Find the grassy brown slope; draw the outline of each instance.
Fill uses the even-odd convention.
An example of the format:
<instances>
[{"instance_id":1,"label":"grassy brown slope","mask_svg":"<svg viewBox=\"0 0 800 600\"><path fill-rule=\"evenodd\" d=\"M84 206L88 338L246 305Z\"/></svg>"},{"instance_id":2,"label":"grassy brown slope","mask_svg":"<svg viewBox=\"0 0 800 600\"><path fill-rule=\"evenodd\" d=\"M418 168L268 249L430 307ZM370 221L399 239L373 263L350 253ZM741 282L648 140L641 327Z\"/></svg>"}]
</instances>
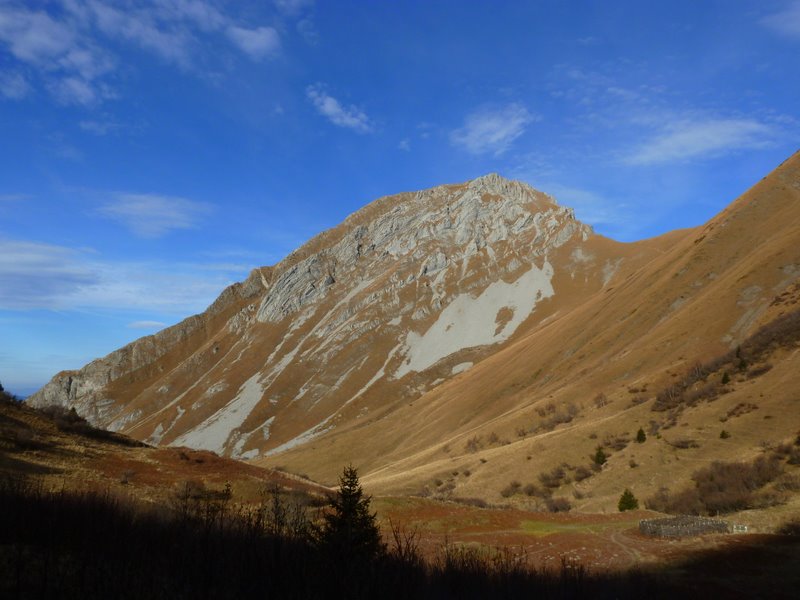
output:
<instances>
[{"instance_id":1,"label":"grassy brown slope","mask_svg":"<svg viewBox=\"0 0 800 600\"><path fill-rule=\"evenodd\" d=\"M89 491L108 491L150 502L163 503L171 500L180 486L188 484L195 489L221 490L229 482L235 498L240 501L257 500L267 487L276 484L284 488L318 494L326 492L325 488L295 476L221 457L213 453L182 448L157 448L145 445L125 436L51 418L39 411L14 402L0 401L0 476L21 477L43 484L44 489L63 489Z\"/></svg>"}]
</instances>

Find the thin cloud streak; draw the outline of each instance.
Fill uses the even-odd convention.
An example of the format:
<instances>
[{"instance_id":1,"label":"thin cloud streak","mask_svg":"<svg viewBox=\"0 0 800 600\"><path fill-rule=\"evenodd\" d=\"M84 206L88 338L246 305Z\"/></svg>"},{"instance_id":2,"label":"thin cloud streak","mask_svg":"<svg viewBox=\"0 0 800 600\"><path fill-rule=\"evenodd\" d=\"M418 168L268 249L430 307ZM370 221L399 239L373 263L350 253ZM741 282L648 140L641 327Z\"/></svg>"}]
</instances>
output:
<instances>
[{"instance_id":1,"label":"thin cloud streak","mask_svg":"<svg viewBox=\"0 0 800 600\"><path fill-rule=\"evenodd\" d=\"M239 265L214 263L208 265L202 264L109 261L98 259L96 253L60 246L22 240L0 240L0 310L18 311L32 309L67 310L131 310L174 314L184 316L202 311L229 285L245 277L248 271Z\"/></svg>"},{"instance_id":2,"label":"thin cloud streak","mask_svg":"<svg viewBox=\"0 0 800 600\"><path fill-rule=\"evenodd\" d=\"M143 329L156 330L163 329L167 325L164 323L159 321L145 320L135 321L128 324L127 327L133 329Z\"/></svg>"},{"instance_id":3,"label":"thin cloud streak","mask_svg":"<svg viewBox=\"0 0 800 600\"><path fill-rule=\"evenodd\" d=\"M772 14L768 15L761 19L761 24L778 33L786 36L800 39L800 0L796 0L788 5L782 10Z\"/></svg>"},{"instance_id":4,"label":"thin cloud streak","mask_svg":"<svg viewBox=\"0 0 800 600\"><path fill-rule=\"evenodd\" d=\"M775 132L771 126L751 119L709 119L705 120L679 120L665 126L661 132L643 144L624 158L623 162L632 165L649 165L703 158L713 158L742 149L756 149L768 147L773 143Z\"/></svg>"},{"instance_id":5,"label":"thin cloud streak","mask_svg":"<svg viewBox=\"0 0 800 600\"><path fill-rule=\"evenodd\" d=\"M174 230L196 228L199 224L200 220L211 212L212 208L208 203L191 201L183 198L149 194L133 194L127 193L118 195L115 200L99 208L97 214L118 222L140 237L149 238L161 237Z\"/></svg>"}]
</instances>

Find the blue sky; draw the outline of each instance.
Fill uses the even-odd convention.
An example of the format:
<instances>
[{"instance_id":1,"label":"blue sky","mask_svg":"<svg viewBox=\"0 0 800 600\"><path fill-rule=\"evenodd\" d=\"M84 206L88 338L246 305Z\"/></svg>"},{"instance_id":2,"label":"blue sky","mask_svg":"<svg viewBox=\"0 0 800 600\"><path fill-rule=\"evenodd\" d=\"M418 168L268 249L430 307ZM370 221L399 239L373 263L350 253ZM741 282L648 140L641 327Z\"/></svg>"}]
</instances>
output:
<instances>
[{"instance_id":1,"label":"blue sky","mask_svg":"<svg viewBox=\"0 0 800 600\"><path fill-rule=\"evenodd\" d=\"M0 381L13 392L26 395L59 370L78 367L130 341L204 309L228 283L243 279L252 267L274 263L317 232L330 227L378 196L470 179L494 170L552 194L602 234L627 242L703 223L796 150L800 131L800 0L652 1L411 2L147 0L55 0L47 2L0 0Z\"/></svg>"}]
</instances>

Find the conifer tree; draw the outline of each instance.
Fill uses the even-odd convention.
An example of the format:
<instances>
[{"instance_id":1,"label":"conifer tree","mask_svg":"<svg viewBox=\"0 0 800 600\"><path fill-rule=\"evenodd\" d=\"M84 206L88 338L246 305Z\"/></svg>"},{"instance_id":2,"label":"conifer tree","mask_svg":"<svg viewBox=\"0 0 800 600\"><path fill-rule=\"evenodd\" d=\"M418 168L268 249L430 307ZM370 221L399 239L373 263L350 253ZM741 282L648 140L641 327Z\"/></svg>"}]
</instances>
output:
<instances>
[{"instance_id":1,"label":"conifer tree","mask_svg":"<svg viewBox=\"0 0 800 600\"><path fill-rule=\"evenodd\" d=\"M370 511L371 497L365 495L359 481L357 471L352 465L344 468L343 473L339 480L339 491L330 500L330 510L326 512L320 532L320 544L332 557L345 558L354 564L379 557L386 551L376 521L376 514Z\"/></svg>"},{"instance_id":2,"label":"conifer tree","mask_svg":"<svg viewBox=\"0 0 800 600\"><path fill-rule=\"evenodd\" d=\"M638 509L639 506L638 501L630 490L626 488L621 496L618 504L618 508L620 512Z\"/></svg>"}]
</instances>

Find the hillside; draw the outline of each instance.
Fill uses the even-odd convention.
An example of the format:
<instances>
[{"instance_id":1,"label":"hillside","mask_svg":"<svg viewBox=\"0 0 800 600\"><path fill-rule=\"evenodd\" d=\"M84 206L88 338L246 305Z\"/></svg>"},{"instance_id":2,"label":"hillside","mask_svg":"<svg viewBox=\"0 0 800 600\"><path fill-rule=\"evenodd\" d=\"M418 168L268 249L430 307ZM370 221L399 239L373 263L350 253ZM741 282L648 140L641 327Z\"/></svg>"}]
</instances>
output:
<instances>
[{"instance_id":1,"label":"hillside","mask_svg":"<svg viewBox=\"0 0 800 600\"><path fill-rule=\"evenodd\" d=\"M611 510L625 485L642 497L656 493L664 481L687 482L696 468L714 459L751 460L767 446L790 440L800 427L795 394L800 356L792 340L759 357L764 373L734 372L724 394L676 412L653 410L657 395L694 367L737 348L763 325L796 308L800 275L800 155L795 154L706 225L626 245L598 236L548 196L525 185L492 174L469 182L381 198L348 218L341 226L319 235L275 266L256 269L246 281L228 288L208 310L154 336L148 336L77 371L62 373L30 399L31 404L72 406L92 421L154 444L190 446L291 469L332 484L343 463L356 463L373 491L497 498L511 482L532 483L561 465L571 474L551 490L584 510ZM599 472L576 482L577 467L588 468L598 445L607 449L611 457ZM645 444L629 443L640 427L649 433ZM538 498L512 493L511 502L536 503Z\"/></svg>"}]
</instances>

